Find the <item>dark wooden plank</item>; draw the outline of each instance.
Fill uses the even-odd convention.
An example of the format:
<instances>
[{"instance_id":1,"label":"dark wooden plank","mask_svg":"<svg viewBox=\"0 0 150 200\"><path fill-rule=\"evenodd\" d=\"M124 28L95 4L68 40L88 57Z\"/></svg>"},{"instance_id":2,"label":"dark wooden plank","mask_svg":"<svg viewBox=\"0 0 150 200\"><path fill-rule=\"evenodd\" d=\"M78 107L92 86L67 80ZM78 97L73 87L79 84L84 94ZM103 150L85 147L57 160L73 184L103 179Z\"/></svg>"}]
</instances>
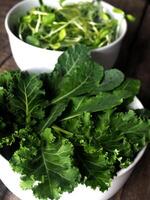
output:
<instances>
[{"instance_id":1,"label":"dark wooden plank","mask_svg":"<svg viewBox=\"0 0 150 200\"><path fill-rule=\"evenodd\" d=\"M9 191L7 191L4 196L3 199L4 200L21 200Z\"/></svg>"},{"instance_id":2,"label":"dark wooden plank","mask_svg":"<svg viewBox=\"0 0 150 200\"><path fill-rule=\"evenodd\" d=\"M18 68L12 56L8 56L6 59L5 61L4 59L4 64L1 66L0 71L1 72L7 70L13 70Z\"/></svg>"},{"instance_id":3,"label":"dark wooden plank","mask_svg":"<svg viewBox=\"0 0 150 200\"><path fill-rule=\"evenodd\" d=\"M3 198L7 191L7 189L3 184L0 179L0 199L4 199Z\"/></svg>"},{"instance_id":4,"label":"dark wooden plank","mask_svg":"<svg viewBox=\"0 0 150 200\"><path fill-rule=\"evenodd\" d=\"M105 0L109 3L121 9L127 14L131 14L136 18L135 22L128 22L128 29L125 37L122 44L121 49L118 60L117 61L115 65L115 67L119 68L124 71L126 71L128 58L130 54L130 51L131 49L137 34L141 21L143 14L146 8L147 2L146 0L109 0Z\"/></svg>"},{"instance_id":5,"label":"dark wooden plank","mask_svg":"<svg viewBox=\"0 0 150 200\"><path fill-rule=\"evenodd\" d=\"M18 0L12 0L14 1L7 0L3 1L1 0L0 3L0 67L4 65L5 61L10 57L11 53L9 44L8 39L4 25L4 23L5 17L9 9L14 5L16 5L14 4L20 1ZM13 66L16 67L16 65L13 61Z\"/></svg>"},{"instance_id":6,"label":"dark wooden plank","mask_svg":"<svg viewBox=\"0 0 150 200\"><path fill-rule=\"evenodd\" d=\"M122 188L118 191L120 192L116 192L118 193L116 194L111 198L108 200L121 200L121 196L123 188Z\"/></svg>"},{"instance_id":7,"label":"dark wooden plank","mask_svg":"<svg viewBox=\"0 0 150 200\"><path fill-rule=\"evenodd\" d=\"M140 94L140 98L142 101L145 107L149 108L150 110L150 25L149 27L150 19L150 5L149 5L146 13L140 30L138 36L137 40L133 48L133 50L130 57L128 66L130 70L130 75L137 78L141 80L141 84L142 86Z\"/></svg>"}]
</instances>

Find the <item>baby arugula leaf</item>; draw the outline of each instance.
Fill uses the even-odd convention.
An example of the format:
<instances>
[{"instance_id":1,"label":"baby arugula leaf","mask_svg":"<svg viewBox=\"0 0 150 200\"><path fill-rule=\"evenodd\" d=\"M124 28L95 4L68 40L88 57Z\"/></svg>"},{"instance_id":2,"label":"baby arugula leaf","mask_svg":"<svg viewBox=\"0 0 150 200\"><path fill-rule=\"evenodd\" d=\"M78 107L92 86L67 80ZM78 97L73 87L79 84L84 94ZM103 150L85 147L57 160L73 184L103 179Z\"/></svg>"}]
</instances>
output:
<instances>
[{"instance_id":1,"label":"baby arugula leaf","mask_svg":"<svg viewBox=\"0 0 150 200\"><path fill-rule=\"evenodd\" d=\"M55 82L55 84L53 81L54 87L57 83L57 92L58 96L55 97L50 103L54 104L61 101L61 100L75 96L86 94L88 93L88 94L92 92L93 88L98 87L101 80L103 76L103 67L97 64L92 61L89 55L89 49L83 45L77 45L70 48L61 55L54 71L52 74L52 80L56 81Z\"/></svg>"},{"instance_id":2,"label":"baby arugula leaf","mask_svg":"<svg viewBox=\"0 0 150 200\"><path fill-rule=\"evenodd\" d=\"M19 123L20 121L20 125L26 126L32 124L32 119L34 118L38 119L42 119L44 115L44 109L46 102L44 99L44 90L42 90L42 83L38 76L33 74L31 75L30 73L30 75L26 72L18 72L13 78L14 85L13 86L9 92L8 100L9 102L9 108L16 118Z\"/></svg>"}]
</instances>

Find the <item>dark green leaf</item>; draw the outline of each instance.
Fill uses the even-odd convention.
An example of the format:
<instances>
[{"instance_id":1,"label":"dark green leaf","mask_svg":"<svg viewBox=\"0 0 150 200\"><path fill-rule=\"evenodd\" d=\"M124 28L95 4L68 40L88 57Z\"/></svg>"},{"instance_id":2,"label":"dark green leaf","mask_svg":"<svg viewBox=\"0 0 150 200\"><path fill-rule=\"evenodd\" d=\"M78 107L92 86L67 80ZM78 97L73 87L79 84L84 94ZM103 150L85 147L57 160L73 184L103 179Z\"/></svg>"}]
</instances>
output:
<instances>
[{"instance_id":1,"label":"dark green leaf","mask_svg":"<svg viewBox=\"0 0 150 200\"><path fill-rule=\"evenodd\" d=\"M51 126L54 121L60 116L65 109L67 105L67 102L66 101L62 101L62 102L55 104L50 111L49 115L48 116L44 121L41 126L41 131L42 131L46 128Z\"/></svg>"},{"instance_id":2,"label":"dark green leaf","mask_svg":"<svg viewBox=\"0 0 150 200\"><path fill-rule=\"evenodd\" d=\"M0 86L0 108L4 102L4 97L5 91L4 87Z\"/></svg>"},{"instance_id":3,"label":"dark green leaf","mask_svg":"<svg viewBox=\"0 0 150 200\"><path fill-rule=\"evenodd\" d=\"M73 147L71 143L66 139L61 139L63 138L56 139L50 129L45 129L41 136L43 143L40 150L39 148L37 153L35 146L30 149L26 147L21 147L14 155L11 162L13 165L17 166L17 172L18 170L24 174L22 181L22 185L25 187L32 187L34 193L36 197L44 199L50 198L51 199L58 199L61 193L65 191L71 192L78 183L78 180L80 176L77 168L73 166L73 161L72 157L73 153ZM20 160L18 159L21 155L23 159ZM19 169L20 166L23 169ZM38 182L35 184L36 180Z\"/></svg>"},{"instance_id":4,"label":"dark green leaf","mask_svg":"<svg viewBox=\"0 0 150 200\"><path fill-rule=\"evenodd\" d=\"M110 185L112 176L111 173L111 169L110 164L106 153L105 155L100 148L98 151L92 152L87 148L83 150L85 151L79 150L77 150L81 153L78 153L77 157L79 164L79 168L82 175L85 180L85 184L88 186L90 186L95 189L97 187L102 191L107 190Z\"/></svg>"},{"instance_id":5,"label":"dark green leaf","mask_svg":"<svg viewBox=\"0 0 150 200\"><path fill-rule=\"evenodd\" d=\"M99 93L99 95L90 97L88 97L81 99L80 97L78 98L74 98L73 101L74 104L72 112L68 115L70 116L66 116L63 120L66 120L77 116L83 113L84 112L92 112L90 113L111 109L119 105L123 102L123 99L124 97L120 95L111 93Z\"/></svg>"},{"instance_id":6,"label":"dark green leaf","mask_svg":"<svg viewBox=\"0 0 150 200\"><path fill-rule=\"evenodd\" d=\"M13 78L13 74L18 73L20 72L9 72L5 71L7 72L0 73L0 87L2 87L6 89L8 89L13 83L12 82Z\"/></svg>"},{"instance_id":7,"label":"dark green leaf","mask_svg":"<svg viewBox=\"0 0 150 200\"><path fill-rule=\"evenodd\" d=\"M20 73L15 76L13 80L14 82L14 87L13 87L11 92L9 95L9 108L13 113L15 116L15 117L19 119L20 123L24 124L29 125L34 117L37 119L42 119L44 115L44 109L46 102L45 100L44 102L44 90L42 90L42 83L39 79L37 75L30 75L27 73Z\"/></svg>"},{"instance_id":8,"label":"dark green leaf","mask_svg":"<svg viewBox=\"0 0 150 200\"><path fill-rule=\"evenodd\" d=\"M51 13L48 14L43 16L42 19L42 23L45 25L50 25L55 19L55 14Z\"/></svg>"},{"instance_id":9,"label":"dark green leaf","mask_svg":"<svg viewBox=\"0 0 150 200\"><path fill-rule=\"evenodd\" d=\"M39 47L40 46L40 42L35 36L29 35L26 37L26 42L32 45Z\"/></svg>"},{"instance_id":10,"label":"dark green leaf","mask_svg":"<svg viewBox=\"0 0 150 200\"><path fill-rule=\"evenodd\" d=\"M53 82L55 79L54 88L57 83L58 96L54 99L52 101L53 104L67 98L84 94L92 92L92 91L94 87L98 87L99 83L103 76L103 67L91 61L90 57L88 56L89 52L88 48L82 45L77 45L74 47L70 48L64 53L60 57L53 73L52 72L52 77L54 77Z\"/></svg>"},{"instance_id":11,"label":"dark green leaf","mask_svg":"<svg viewBox=\"0 0 150 200\"><path fill-rule=\"evenodd\" d=\"M116 89L121 90L125 90L133 97L137 95L139 91L140 87L140 81L139 80L131 79L127 78L129 79L127 79Z\"/></svg>"},{"instance_id":12,"label":"dark green leaf","mask_svg":"<svg viewBox=\"0 0 150 200\"><path fill-rule=\"evenodd\" d=\"M100 85L99 91L108 91L112 90L117 87L123 82L124 78L124 74L122 72L117 69L109 69L111 70L106 70L105 73L104 78Z\"/></svg>"}]
</instances>

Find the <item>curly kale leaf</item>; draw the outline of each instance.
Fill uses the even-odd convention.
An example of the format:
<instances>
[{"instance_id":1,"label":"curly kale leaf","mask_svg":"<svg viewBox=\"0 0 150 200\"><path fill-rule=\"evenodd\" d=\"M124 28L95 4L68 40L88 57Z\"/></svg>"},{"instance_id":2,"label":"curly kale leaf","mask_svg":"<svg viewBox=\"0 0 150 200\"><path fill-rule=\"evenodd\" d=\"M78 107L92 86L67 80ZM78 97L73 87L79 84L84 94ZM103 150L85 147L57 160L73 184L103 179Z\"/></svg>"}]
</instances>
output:
<instances>
[{"instance_id":1,"label":"curly kale leaf","mask_svg":"<svg viewBox=\"0 0 150 200\"><path fill-rule=\"evenodd\" d=\"M14 84L12 83L13 77L14 72L11 71L11 72L6 71L0 74L0 86L6 88L4 89L8 89L11 84Z\"/></svg>"},{"instance_id":2,"label":"curly kale leaf","mask_svg":"<svg viewBox=\"0 0 150 200\"><path fill-rule=\"evenodd\" d=\"M103 191L107 190L110 185L112 177L113 177L114 173L114 168L113 164L114 164L115 157L114 152L111 160L110 158L109 158L107 153L103 151L103 150L102 146L98 145L96 145L96 140L94 131L94 119L91 113L86 112L81 115L75 118L74 118L64 121L61 123L62 127L68 131L71 131L73 134L72 138L68 138L71 140L75 147L75 160L80 171L82 177L82 183L84 183L88 186L90 186L94 189L98 187L101 191Z\"/></svg>"},{"instance_id":3,"label":"curly kale leaf","mask_svg":"<svg viewBox=\"0 0 150 200\"><path fill-rule=\"evenodd\" d=\"M124 75L118 69L112 69L104 71L102 67L92 61L89 55L89 49L81 44L70 48L61 55L55 68L51 74L47 74L37 75L24 72L11 72L0 75L0 148L18 141L18 148L13 155L10 162L14 170L22 175L22 181L21 186L26 189L32 189L36 197L40 199L58 199L63 192L71 192L76 187L78 183L82 183L93 188L98 188L102 191L106 190L110 185L111 180L118 170L129 165L133 160L138 152L150 141L150 121L143 116L139 116L133 111L127 111L127 105L139 91L140 84L139 81L131 79L124 79Z\"/></svg>"},{"instance_id":4,"label":"curly kale leaf","mask_svg":"<svg viewBox=\"0 0 150 200\"><path fill-rule=\"evenodd\" d=\"M85 112L81 115L75 118L72 118L68 120L62 121L61 124L62 128L68 131L70 132L68 133L72 133L73 143L76 144L82 144L86 141L90 142L91 134L93 126L92 116L91 113ZM67 135L65 136L70 138L70 134L65 134ZM60 133L63 134L63 133L60 129Z\"/></svg>"},{"instance_id":5,"label":"curly kale leaf","mask_svg":"<svg viewBox=\"0 0 150 200\"><path fill-rule=\"evenodd\" d=\"M120 168L125 167L129 165L133 160L137 152L139 151L146 145L150 138L150 132L149 130L150 126L150 122L147 120L143 120L136 115L134 111L131 110L125 113L121 112L122 113L117 113L108 111L105 113L98 116L96 121L95 124L95 136L94 141L97 146L101 146L105 151L109 153L111 159L112 155L115 151L117 154L116 161L114 162L119 162Z\"/></svg>"},{"instance_id":6,"label":"curly kale leaf","mask_svg":"<svg viewBox=\"0 0 150 200\"><path fill-rule=\"evenodd\" d=\"M137 116L133 110L130 110L126 113L118 113L113 116L111 120L111 127L114 132L119 132L119 135L124 136L127 140L132 146L134 152L138 152L141 148L147 144L147 141L149 141L150 129L150 121L148 120L143 120L139 117Z\"/></svg>"},{"instance_id":7,"label":"curly kale leaf","mask_svg":"<svg viewBox=\"0 0 150 200\"><path fill-rule=\"evenodd\" d=\"M11 163L14 169L22 174L22 186L26 188L32 188L35 196L39 198L46 199L50 198L51 199L58 199L63 191L71 192L78 183L80 177L78 169L73 165L73 146L67 139L61 138L56 138L52 133L51 129L47 128L41 135L41 142L40 146L37 145L33 139L29 142L28 140L28 145L23 146L17 151L15 153L12 158Z\"/></svg>"},{"instance_id":8,"label":"curly kale leaf","mask_svg":"<svg viewBox=\"0 0 150 200\"><path fill-rule=\"evenodd\" d=\"M111 163L109 159L108 158L107 153L104 153L101 148L97 149L95 149L89 145L88 145L83 148L83 149L78 147L76 148L77 154L76 152L76 157L79 169L82 176L83 181L87 186L91 186L94 189L98 187L101 191L103 191L107 190L110 185L112 177L112 172L114 171L113 167L111 170Z\"/></svg>"}]
</instances>

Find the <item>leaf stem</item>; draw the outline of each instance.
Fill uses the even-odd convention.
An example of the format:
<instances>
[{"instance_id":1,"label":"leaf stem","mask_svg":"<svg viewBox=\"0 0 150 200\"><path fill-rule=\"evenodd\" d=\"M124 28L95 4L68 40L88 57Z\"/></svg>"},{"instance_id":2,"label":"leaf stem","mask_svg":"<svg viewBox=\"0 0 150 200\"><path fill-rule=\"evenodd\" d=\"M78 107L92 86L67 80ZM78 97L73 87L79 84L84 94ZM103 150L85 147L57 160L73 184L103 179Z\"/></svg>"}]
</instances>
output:
<instances>
[{"instance_id":1,"label":"leaf stem","mask_svg":"<svg viewBox=\"0 0 150 200\"><path fill-rule=\"evenodd\" d=\"M77 17L75 18L74 18L60 27L56 29L55 30L50 32L49 34L42 38L45 39L46 39L50 37L60 31L64 28L68 26L70 24L75 21Z\"/></svg>"},{"instance_id":2,"label":"leaf stem","mask_svg":"<svg viewBox=\"0 0 150 200\"><path fill-rule=\"evenodd\" d=\"M35 28L35 32L38 33L41 22L41 15L38 15L38 18L37 23Z\"/></svg>"},{"instance_id":3,"label":"leaf stem","mask_svg":"<svg viewBox=\"0 0 150 200\"><path fill-rule=\"evenodd\" d=\"M74 136L72 135L74 134L70 132L59 127L55 125L53 125L52 128L58 133L62 132L64 134L70 137Z\"/></svg>"},{"instance_id":4,"label":"leaf stem","mask_svg":"<svg viewBox=\"0 0 150 200\"><path fill-rule=\"evenodd\" d=\"M44 5L43 0L39 0L40 5Z\"/></svg>"}]
</instances>

